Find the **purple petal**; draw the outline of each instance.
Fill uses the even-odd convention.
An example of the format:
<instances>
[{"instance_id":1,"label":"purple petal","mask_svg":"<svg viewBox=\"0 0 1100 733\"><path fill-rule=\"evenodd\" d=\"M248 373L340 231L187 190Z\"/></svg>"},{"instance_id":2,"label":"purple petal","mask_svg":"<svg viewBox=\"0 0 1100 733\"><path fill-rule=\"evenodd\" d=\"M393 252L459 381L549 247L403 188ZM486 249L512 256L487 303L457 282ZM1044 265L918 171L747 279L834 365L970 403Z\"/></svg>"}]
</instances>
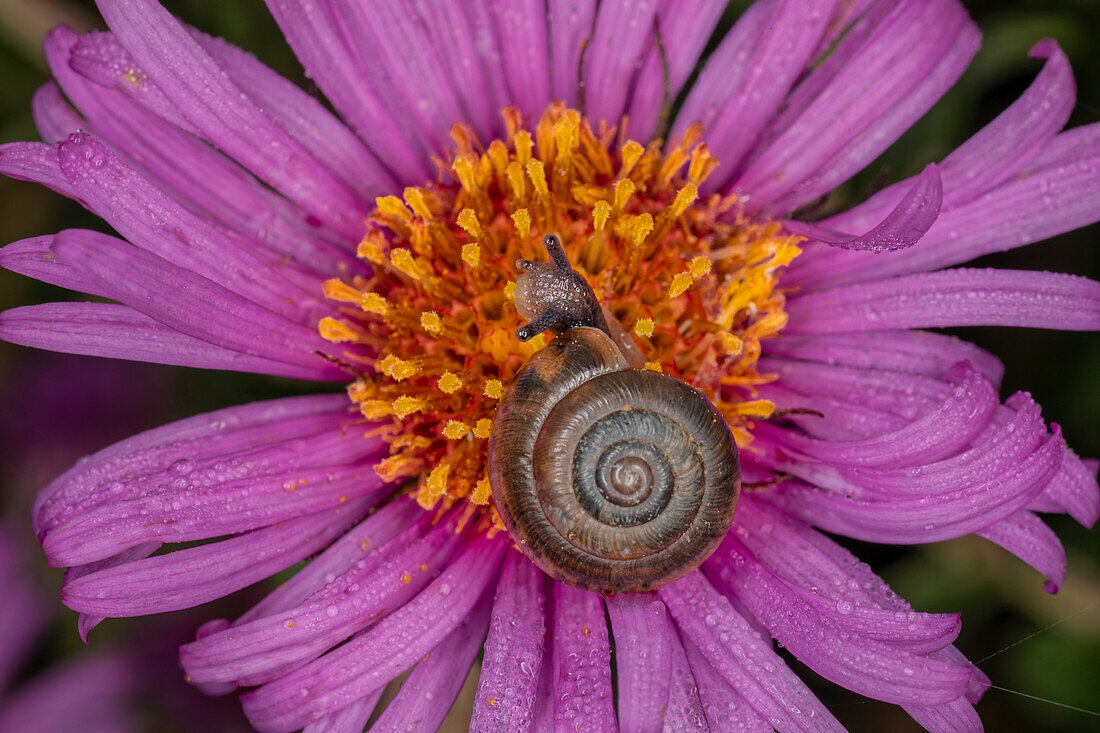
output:
<instances>
[{"instance_id":1,"label":"purple petal","mask_svg":"<svg viewBox=\"0 0 1100 733\"><path fill-rule=\"evenodd\" d=\"M68 583L86 575L108 568L114 567L136 561L150 556L163 545L159 542L151 542L135 546L102 560L82 565L73 566L66 569L63 582ZM106 616L80 613L78 617L78 632L85 643L89 643L88 638L91 631L106 618Z\"/></svg>"},{"instance_id":2,"label":"purple petal","mask_svg":"<svg viewBox=\"0 0 1100 733\"><path fill-rule=\"evenodd\" d=\"M491 0L485 6L494 25L508 91L508 102L517 106L524 115L535 117L540 114L550 100L549 83L549 55L546 22L546 10L542 0Z\"/></svg>"},{"instance_id":3,"label":"purple petal","mask_svg":"<svg viewBox=\"0 0 1100 733\"><path fill-rule=\"evenodd\" d=\"M154 483L137 499L116 499L106 492L98 505L93 505L84 514L52 529L42 540L47 556L68 565L92 561L121 546L143 542L187 542L257 529L333 508L354 500L367 499L372 504L392 492L393 487L383 483L371 465L362 463L357 466L324 465L317 467L305 466L283 471L273 470L260 475L229 478L203 485L212 472L208 468L194 479L187 477L168 485ZM310 450L333 451L325 436L313 439ZM385 455L384 449L376 448L361 458L374 459ZM357 434L352 433L351 442L370 445ZM262 461L263 456L244 456L242 460Z\"/></svg>"},{"instance_id":4,"label":"purple petal","mask_svg":"<svg viewBox=\"0 0 1100 733\"><path fill-rule=\"evenodd\" d=\"M869 163L936 102L966 67L979 45L979 33L958 4L949 0L930 2L916 0L869 11L833 52L834 60L819 65L791 94L794 102L776 123L743 175L735 181L734 188L751 196L750 208L787 212L831 190Z\"/></svg>"},{"instance_id":5,"label":"purple petal","mask_svg":"<svg viewBox=\"0 0 1100 733\"><path fill-rule=\"evenodd\" d=\"M867 541L900 544L932 542L956 537L983 529L1027 506L1049 482L1059 468L1065 448L1059 430L1013 474L991 477L989 482L938 496L931 500L927 496L899 499L852 499L790 482L775 493L776 500L787 510L811 524L826 530Z\"/></svg>"},{"instance_id":6,"label":"purple petal","mask_svg":"<svg viewBox=\"0 0 1100 733\"><path fill-rule=\"evenodd\" d=\"M318 719L306 725L303 729L303 733L362 733L384 691L384 687L379 689L354 702L341 710Z\"/></svg>"},{"instance_id":7,"label":"purple petal","mask_svg":"<svg viewBox=\"0 0 1100 733\"><path fill-rule=\"evenodd\" d=\"M345 120L349 122L375 155L391 169L401 183L418 183L431 178L425 150L418 145L421 135L409 132L388 109L384 99L373 86L356 52L345 44L343 30L333 10L325 4L309 0L267 0L267 5L287 41L306 70L308 76L313 79Z\"/></svg>"},{"instance_id":8,"label":"purple petal","mask_svg":"<svg viewBox=\"0 0 1100 733\"><path fill-rule=\"evenodd\" d=\"M594 26L583 61L584 67L581 71L584 87L583 97L585 114L594 123L605 120L614 125L624 112L632 80L637 70L637 61L650 44L657 10L657 0L604 0L599 3Z\"/></svg>"},{"instance_id":9,"label":"purple petal","mask_svg":"<svg viewBox=\"0 0 1100 733\"><path fill-rule=\"evenodd\" d=\"M376 550L383 547L390 548L389 541L423 518L424 512L416 503L407 497L399 497L379 508L377 512L351 530L308 564L254 605L235 622L237 626L266 616L282 613L297 606L330 585L331 580L344 574L354 566L362 572L373 572L382 562L384 555Z\"/></svg>"},{"instance_id":10,"label":"purple petal","mask_svg":"<svg viewBox=\"0 0 1100 733\"><path fill-rule=\"evenodd\" d=\"M900 277L871 283L840 287L791 299L788 304L788 333L818 333L980 325L1020 326L1064 330L1100 330L1100 283L1085 278L1058 273L987 269L955 269Z\"/></svg>"},{"instance_id":11,"label":"purple petal","mask_svg":"<svg viewBox=\"0 0 1100 733\"><path fill-rule=\"evenodd\" d=\"M927 233L939 215L943 192L939 174L934 164L929 164L899 203L878 225L863 235L854 237L819 226L792 221L784 222L789 230L840 249L877 253L897 251L914 245Z\"/></svg>"},{"instance_id":12,"label":"purple petal","mask_svg":"<svg viewBox=\"0 0 1100 733\"><path fill-rule=\"evenodd\" d=\"M1048 62L1024 94L996 118L947 156L939 165L944 191L944 210L948 211L976 199L982 194L1000 187L1018 174L1052 139L1068 120L1074 101L1074 84L1068 60L1055 42L1047 40L1036 45L1029 54L1032 58L1047 58ZM914 183L914 177L892 185L851 210L825 220L822 225L846 231L863 229L872 225L892 209Z\"/></svg>"},{"instance_id":13,"label":"purple petal","mask_svg":"<svg viewBox=\"0 0 1100 733\"><path fill-rule=\"evenodd\" d=\"M1054 508L1046 506L1036 511L1061 511L1067 513L1085 527L1090 528L1095 524L1100 513L1100 492L1097 481L1097 460L1081 460L1072 451L1067 449L1063 463L1058 472L1041 496L1045 503L1053 504Z\"/></svg>"},{"instance_id":14,"label":"purple petal","mask_svg":"<svg viewBox=\"0 0 1100 733\"><path fill-rule=\"evenodd\" d=\"M60 90L55 82L51 81L39 87L32 99L32 114L37 128L44 142L55 143L67 138L71 133L87 127L87 123L63 97Z\"/></svg>"},{"instance_id":15,"label":"purple petal","mask_svg":"<svg viewBox=\"0 0 1100 733\"><path fill-rule=\"evenodd\" d=\"M659 594L679 628L686 644L689 639L703 654L706 659L749 704L774 727L782 730L801 731L843 731L842 726L773 650L769 638L766 642L754 627L730 605L729 601L713 588L699 571L695 570L683 578L660 589Z\"/></svg>"},{"instance_id":16,"label":"purple petal","mask_svg":"<svg viewBox=\"0 0 1100 733\"><path fill-rule=\"evenodd\" d=\"M194 471L199 461L206 461L214 472L225 471L233 459L263 449L337 429L348 420L346 396L334 394L291 398L242 405L181 420L138 434L83 459L48 485L37 497L32 512L33 527L40 538L52 527L80 515L86 501L100 501L99 491L120 495L139 495L146 487L141 478L186 474ZM284 453L280 466L307 459L309 451L297 450Z\"/></svg>"},{"instance_id":17,"label":"purple petal","mask_svg":"<svg viewBox=\"0 0 1100 733\"><path fill-rule=\"evenodd\" d=\"M346 380L346 375L319 361L312 366L298 365L233 351L178 332L124 305L96 303L61 302L14 308L0 313L0 339L14 344L60 352L209 369L222 369L313 380Z\"/></svg>"},{"instance_id":18,"label":"purple petal","mask_svg":"<svg viewBox=\"0 0 1100 733\"><path fill-rule=\"evenodd\" d=\"M874 369L937 378L958 362L967 361L986 377L995 388L999 388L1004 369L1003 365L996 356L959 338L938 333L906 330L902 331L877 331L858 333L799 335L784 334L782 338L769 340L762 344L765 354L863 369Z\"/></svg>"},{"instance_id":19,"label":"purple petal","mask_svg":"<svg viewBox=\"0 0 1100 733\"><path fill-rule=\"evenodd\" d=\"M887 589L882 581L874 577L874 591L869 590L849 569L860 560L824 536L769 504L754 497L746 497L738 507L737 524L738 538L764 568L774 576L770 583L781 582L789 595L812 609L812 615L839 628L918 654L926 654L949 645L960 630L960 614L898 613L898 609L883 607L874 593ZM719 566L729 565L720 557L715 564ZM719 567L719 572L726 572L726 567Z\"/></svg>"},{"instance_id":20,"label":"purple petal","mask_svg":"<svg viewBox=\"0 0 1100 733\"><path fill-rule=\"evenodd\" d=\"M84 240L59 236L54 247L59 258L68 262L81 262L86 275L95 282L97 289L172 329L231 351L295 365L315 373L323 371L317 351L323 351L328 346L313 329L293 322L201 276L119 240L103 240L95 248Z\"/></svg>"},{"instance_id":21,"label":"purple petal","mask_svg":"<svg viewBox=\"0 0 1100 733\"><path fill-rule=\"evenodd\" d=\"M1054 593L1058 591L1065 579L1066 558L1064 549L1056 534L1034 514L1025 510L1019 510L1013 514L977 532L981 536L1000 545L1020 558L1044 575L1047 579L1045 587L1048 592Z\"/></svg>"},{"instance_id":22,"label":"purple petal","mask_svg":"<svg viewBox=\"0 0 1100 733\"><path fill-rule=\"evenodd\" d=\"M396 696L372 727L373 731L389 731L438 730L467 678L467 673L479 653L489 623L490 605L488 597L483 598L448 637L416 665Z\"/></svg>"},{"instance_id":23,"label":"purple petal","mask_svg":"<svg viewBox=\"0 0 1100 733\"><path fill-rule=\"evenodd\" d=\"M106 290L97 289L96 282L84 274L79 266L58 257L53 247L56 237L52 235L45 235L14 242L0 249L0 267L60 287L100 297L108 297ZM92 243L112 239L106 235L88 230L65 230L64 234L68 237Z\"/></svg>"},{"instance_id":24,"label":"purple petal","mask_svg":"<svg viewBox=\"0 0 1100 733\"><path fill-rule=\"evenodd\" d=\"M359 139L352 133L316 99L247 52L219 38L212 37L190 28L191 35L249 97L283 129L305 147L350 189L367 198L392 190L396 183Z\"/></svg>"},{"instance_id":25,"label":"purple petal","mask_svg":"<svg viewBox=\"0 0 1100 733\"><path fill-rule=\"evenodd\" d=\"M920 725L929 731L972 733L984 730L981 720L970 702L962 697L945 704L936 706L905 705L904 709Z\"/></svg>"},{"instance_id":26,"label":"purple petal","mask_svg":"<svg viewBox=\"0 0 1100 733\"><path fill-rule=\"evenodd\" d=\"M105 21L140 68L206 139L336 231L353 240L361 235L361 219L369 212L369 207L319 163L309 151L282 129L236 86L222 69L190 36L184 27L154 0L100 0L98 6Z\"/></svg>"},{"instance_id":27,"label":"purple petal","mask_svg":"<svg viewBox=\"0 0 1100 733\"><path fill-rule=\"evenodd\" d=\"M772 634L800 660L829 680L865 696L899 704L941 704L962 696L968 684L970 673L968 668L942 663L908 651L904 647L883 642L834 623L832 618L844 616L840 608L834 608L831 614L822 614L822 608L801 597L763 567L737 539L730 535L705 565L709 577L718 579ZM876 636L888 635L887 626L875 627L865 618L866 627Z\"/></svg>"},{"instance_id":28,"label":"purple petal","mask_svg":"<svg viewBox=\"0 0 1100 733\"><path fill-rule=\"evenodd\" d=\"M550 91L552 99L563 100L569 107L579 108L581 92L579 67L582 51L593 32L593 23L596 13L596 0L565 0L548 4L547 12L550 64Z\"/></svg>"},{"instance_id":29,"label":"purple petal","mask_svg":"<svg viewBox=\"0 0 1100 733\"><path fill-rule=\"evenodd\" d=\"M15 142L0 145L0 174L19 180L29 181L40 184L66 197L76 199L78 196L72 185L61 171L55 146L43 143L25 142Z\"/></svg>"},{"instance_id":30,"label":"purple petal","mask_svg":"<svg viewBox=\"0 0 1100 733\"><path fill-rule=\"evenodd\" d=\"M447 72L436 55L424 21L420 19L411 3L395 2L358 2L341 1L333 3L348 31L348 40L356 51L363 68L370 69L371 82L379 89L392 112L399 112L411 128L417 130L430 153L442 154L453 145L449 137L449 131L455 122L466 118ZM431 18L428 23L440 21Z\"/></svg>"},{"instance_id":31,"label":"purple petal","mask_svg":"<svg viewBox=\"0 0 1100 733\"><path fill-rule=\"evenodd\" d=\"M124 53L110 34L96 33L79 36L61 25L47 36L44 49L53 74L68 96L91 121L80 128L91 129L110 143L124 160L168 195L202 218L210 219L245 237L258 248L268 249L329 275L338 264L354 262L348 253L321 237L337 238L319 229L308 213L281 197L221 153L121 91L104 87L71 69L69 60L87 59L87 51L109 41Z\"/></svg>"},{"instance_id":32,"label":"purple petal","mask_svg":"<svg viewBox=\"0 0 1100 733\"><path fill-rule=\"evenodd\" d=\"M771 733L775 730L772 724L765 720L723 676L710 662L690 638L685 638L683 647L690 665L690 672L698 685L698 692L705 714L704 724L698 727L711 730L744 733Z\"/></svg>"},{"instance_id":33,"label":"purple petal","mask_svg":"<svg viewBox=\"0 0 1100 733\"><path fill-rule=\"evenodd\" d=\"M974 438L985 428L999 404L997 394L980 374L968 367L952 393L937 409L895 432L862 440L841 442L825 441L810 438L770 425L760 424L756 433L820 462L844 466L887 467L919 466L953 455Z\"/></svg>"},{"instance_id":34,"label":"purple petal","mask_svg":"<svg viewBox=\"0 0 1100 733\"><path fill-rule=\"evenodd\" d=\"M668 705L672 680L672 658L670 637L676 633L669 621L666 609L653 593L640 594L625 594L607 598L606 603L614 636L618 694L618 720L621 728L634 731L659 730L664 711Z\"/></svg>"},{"instance_id":35,"label":"purple petal","mask_svg":"<svg viewBox=\"0 0 1100 733\"><path fill-rule=\"evenodd\" d=\"M189 212L146 179L125 165L100 141L85 133L76 133L58 146L58 157L62 171L72 185L76 194L89 209L101 216L134 245L225 286L274 312L304 323L315 321L319 310L317 299L318 278L312 276L305 282L291 283L298 273L273 253L268 253L265 262L254 255L255 248L238 236Z\"/></svg>"},{"instance_id":36,"label":"purple petal","mask_svg":"<svg viewBox=\"0 0 1100 733\"><path fill-rule=\"evenodd\" d=\"M528 560L517 552L512 551L506 556L497 587L472 716L470 730L488 733L502 730L519 731L528 729L532 722L540 672L544 665L545 605L542 587L545 576Z\"/></svg>"},{"instance_id":37,"label":"purple petal","mask_svg":"<svg viewBox=\"0 0 1100 733\"><path fill-rule=\"evenodd\" d=\"M449 635L473 609L476 602L496 578L496 571L507 543L481 537L435 581L411 602L353 640L300 669L245 694L241 698L246 714L258 729L268 731L292 731L311 721L345 707L399 675Z\"/></svg>"},{"instance_id":38,"label":"purple petal","mask_svg":"<svg viewBox=\"0 0 1100 733\"><path fill-rule=\"evenodd\" d=\"M672 677L668 702L663 717L664 730L676 733L691 731L706 730L708 717L699 693L701 686L697 681L678 633L673 630L669 637ZM742 702L742 707L751 713L752 709ZM718 675L709 664L704 662L714 675ZM729 684L722 680L727 689Z\"/></svg>"},{"instance_id":39,"label":"purple petal","mask_svg":"<svg viewBox=\"0 0 1100 733\"><path fill-rule=\"evenodd\" d=\"M358 499L338 508L302 517L226 540L144 559L82 576L62 588L61 599L64 604L80 612L115 617L146 615L195 606L226 595L279 572L319 551L364 514L370 504Z\"/></svg>"},{"instance_id":40,"label":"purple petal","mask_svg":"<svg viewBox=\"0 0 1100 733\"><path fill-rule=\"evenodd\" d=\"M628 133L634 140L651 140L659 131L659 124L669 120L662 120L662 115L667 114L699 60L706 44L728 3L723 0L681 0L665 3L658 9L657 30L663 43L664 52L653 42L636 76L628 110ZM664 78L666 65L668 74L667 86ZM561 93L555 93L555 98L562 98Z\"/></svg>"},{"instance_id":41,"label":"purple petal","mask_svg":"<svg viewBox=\"0 0 1100 733\"><path fill-rule=\"evenodd\" d=\"M181 648L181 665L196 682L234 682L242 686L252 686L268 682L308 662L406 604L440 573L459 547L459 538L452 520L434 528L421 538L424 529L415 525L378 551L379 567L351 568L298 606L205 636Z\"/></svg>"},{"instance_id":42,"label":"purple petal","mask_svg":"<svg viewBox=\"0 0 1100 733\"><path fill-rule=\"evenodd\" d=\"M761 24L760 29L745 36L736 28L728 34L702 71L678 117L675 135L697 118L704 123L708 148L723 164L708 185L716 187L725 182L739 169L742 159L758 138L761 131L774 114L793 85L806 71L836 4L836 0L777 0L758 11L767 15L758 19L748 14L741 20L747 25Z\"/></svg>"},{"instance_id":43,"label":"purple petal","mask_svg":"<svg viewBox=\"0 0 1100 733\"><path fill-rule=\"evenodd\" d=\"M555 729L617 730L611 680L610 647L603 600L599 595L554 581L553 625L550 638L552 643L554 676L553 689Z\"/></svg>"}]
</instances>

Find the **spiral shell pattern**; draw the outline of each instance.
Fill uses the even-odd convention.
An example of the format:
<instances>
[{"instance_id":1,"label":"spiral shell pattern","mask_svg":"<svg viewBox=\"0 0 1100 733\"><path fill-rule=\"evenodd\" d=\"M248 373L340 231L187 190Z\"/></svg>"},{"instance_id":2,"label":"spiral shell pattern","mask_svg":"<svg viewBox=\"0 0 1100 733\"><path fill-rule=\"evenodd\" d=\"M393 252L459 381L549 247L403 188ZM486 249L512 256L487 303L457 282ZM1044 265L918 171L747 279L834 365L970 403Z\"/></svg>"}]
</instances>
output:
<instances>
[{"instance_id":1,"label":"spiral shell pattern","mask_svg":"<svg viewBox=\"0 0 1100 733\"><path fill-rule=\"evenodd\" d=\"M651 589L684 575L709 555L730 527L739 490L739 467L736 446L724 419L704 396L680 380L654 372L629 368L613 341L600 330L585 327L568 330L535 356L520 370L498 408L489 447L490 481L498 513L520 549L547 573L571 585L606 594Z\"/></svg>"}]
</instances>

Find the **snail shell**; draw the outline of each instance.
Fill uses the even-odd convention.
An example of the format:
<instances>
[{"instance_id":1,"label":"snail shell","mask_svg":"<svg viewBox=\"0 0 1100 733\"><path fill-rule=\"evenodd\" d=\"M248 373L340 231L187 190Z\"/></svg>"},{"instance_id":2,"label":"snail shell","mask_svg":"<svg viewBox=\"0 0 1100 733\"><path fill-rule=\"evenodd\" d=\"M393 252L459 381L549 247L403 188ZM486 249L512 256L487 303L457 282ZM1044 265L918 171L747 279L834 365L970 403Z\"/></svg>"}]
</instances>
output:
<instances>
[{"instance_id":1,"label":"snail shell","mask_svg":"<svg viewBox=\"0 0 1100 733\"><path fill-rule=\"evenodd\" d=\"M647 590L679 578L700 564L716 547L730 527L739 490L740 471L736 446L725 420L706 397L682 381L649 370L631 369L616 343L601 329L584 326L565 330L520 369L499 405L489 442L489 477L497 512L520 549L549 575L577 587L608 594Z\"/></svg>"}]
</instances>

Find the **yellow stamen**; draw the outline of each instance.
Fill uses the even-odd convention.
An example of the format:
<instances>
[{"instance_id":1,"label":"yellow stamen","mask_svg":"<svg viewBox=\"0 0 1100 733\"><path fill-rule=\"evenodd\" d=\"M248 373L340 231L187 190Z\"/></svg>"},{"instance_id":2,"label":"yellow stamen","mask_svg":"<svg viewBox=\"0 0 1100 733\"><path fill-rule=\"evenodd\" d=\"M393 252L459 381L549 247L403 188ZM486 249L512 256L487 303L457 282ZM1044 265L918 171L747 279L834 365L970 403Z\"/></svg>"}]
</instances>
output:
<instances>
[{"instance_id":1,"label":"yellow stamen","mask_svg":"<svg viewBox=\"0 0 1100 733\"><path fill-rule=\"evenodd\" d=\"M504 393L504 384L498 379L490 379L485 382L484 389L484 395L493 399L500 399Z\"/></svg>"},{"instance_id":2,"label":"yellow stamen","mask_svg":"<svg viewBox=\"0 0 1100 733\"><path fill-rule=\"evenodd\" d=\"M473 503L479 505L487 505L491 498L491 487L488 479L481 479L477 484L470 498Z\"/></svg>"},{"instance_id":3,"label":"yellow stamen","mask_svg":"<svg viewBox=\"0 0 1100 733\"><path fill-rule=\"evenodd\" d=\"M426 401L420 398L405 395L397 398L392 404L393 412L399 419L403 419L410 414L423 410L427 405Z\"/></svg>"},{"instance_id":4,"label":"yellow stamen","mask_svg":"<svg viewBox=\"0 0 1100 733\"><path fill-rule=\"evenodd\" d=\"M602 232L611 213L611 206L605 201L600 200L596 203L592 211L594 231L597 233Z\"/></svg>"},{"instance_id":5,"label":"yellow stamen","mask_svg":"<svg viewBox=\"0 0 1100 733\"><path fill-rule=\"evenodd\" d=\"M480 247L475 243L463 245L461 252L461 258L470 268L477 268L480 262Z\"/></svg>"},{"instance_id":6,"label":"yellow stamen","mask_svg":"<svg viewBox=\"0 0 1100 733\"><path fill-rule=\"evenodd\" d=\"M420 317L420 323L422 328L427 332L433 335L439 335L443 329L443 322L439 315L434 311L428 311L422 313Z\"/></svg>"},{"instance_id":7,"label":"yellow stamen","mask_svg":"<svg viewBox=\"0 0 1100 733\"><path fill-rule=\"evenodd\" d=\"M449 420L443 430L443 435L450 440L458 440L466 436L470 431L470 426L463 421L453 420Z\"/></svg>"},{"instance_id":8,"label":"yellow stamen","mask_svg":"<svg viewBox=\"0 0 1100 733\"><path fill-rule=\"evenodd\" d=\"M654 329L654 323L652 319L648 318L642 318L637 321L634 326L634 333L639 336L646 337L652 336Z\"/></svg>"},{"instance_id":9,"label":"yellow stamen","mask_svg":"<svg viewBox=\"0 0 1100 733\"><path fill-rule=\"evenodd\" d=\"M382 316L386 316L389 311L389 306L381 295L371 292L364 292L360 297L359 302L360 306L364 311Z\"/></svg>"},{"instance_id":10,"label":"yellow stamen","mask_svg":"<svg viewBox=\"0 0 1100 733\"><path fill-rule=\"evenodd\" d=\"M320 334L324 339L336 343L354 341L356 340L356 335L346 323L331 317L323 317L318 325Z\"/></svg>"},{"instance_id":11,"label":"yellow stamen","mask_svg":"<svg viewBox=\"0 0 1100 733\"><path fill-rule=\"evenodd\" d=\"M446 394L451 394L462 387L462 381L458 376L453 373L448 371L443 373L439 379L437 384L439 389Z\"/></svg>"},{"instance_id":12,"label":"yellow stamen","mask_svg":"<svg viewBox=\"0 0 1100 733\"><path fill-rule=\"evenodd\" d=\"M491 420L487 418L481 418L474 424L473 432L476 437L482 439L486 439L490 436L492 424Z\"/></svg>"},{"instance_id":13,"label":"yellow stamen","mask_svg":"<svg viewBox=\"0 0 1100 733\"><path fill-rule=\"evenodd\" d=\"M531 220L527 209L520 209L512 214L514 224L518 239L522 242L528 240L530 235L530 230Z\"/></svg>"}]
</instances>

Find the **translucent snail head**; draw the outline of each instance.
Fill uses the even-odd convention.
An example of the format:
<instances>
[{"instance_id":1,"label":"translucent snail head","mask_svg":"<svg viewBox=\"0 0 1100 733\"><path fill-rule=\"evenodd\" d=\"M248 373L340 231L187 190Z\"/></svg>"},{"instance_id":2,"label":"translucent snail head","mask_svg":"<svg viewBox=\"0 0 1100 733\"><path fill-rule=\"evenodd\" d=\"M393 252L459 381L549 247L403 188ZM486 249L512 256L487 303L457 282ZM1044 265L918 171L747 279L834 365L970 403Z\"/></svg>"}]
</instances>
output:
<instances>
[{"instance_id":1,"label":"translucent snail head","mask_svg":"<svg viewBox=\"0 0 1100 733\"><path fill-rule=\"evenodd\" d=\"M571 585L606 594L650 590L684 575L708 557L730 528L740 487L737 446L723 417L704 395L677 378L630 366L623 329L612 329L587 281L572 269L559 239L553 234L542 239L551 259L549 265L520 260L516 292L516 308L530 322L516 331L522 341L549 329L557 337L522 366L500 402L489 441L489 478L497 510L520 550L548 574Z\"/></svg>"}]
</instances>

